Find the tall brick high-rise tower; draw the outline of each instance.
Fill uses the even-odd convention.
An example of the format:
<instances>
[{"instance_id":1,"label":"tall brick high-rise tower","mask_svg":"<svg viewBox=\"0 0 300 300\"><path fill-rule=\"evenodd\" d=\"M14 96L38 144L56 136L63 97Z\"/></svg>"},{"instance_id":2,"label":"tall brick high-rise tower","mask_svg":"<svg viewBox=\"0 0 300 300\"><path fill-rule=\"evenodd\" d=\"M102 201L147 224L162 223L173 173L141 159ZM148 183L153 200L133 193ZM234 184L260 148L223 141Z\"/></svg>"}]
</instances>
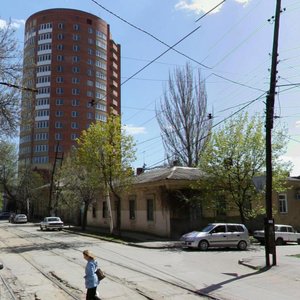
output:
<instances>
[{"instance_id":1,"label":"tall brick high-rise tower","mask_svg":"<svg viewBox=\"0 0 300 300\"><path fill-rule=\"evenodd\" d=\"M105 122L109 112L120 115L120 45L116 44L112 39L109 25L104 21L95 15L74 9L49 9L32 14L27 20L25 27L23 86L32 88L33 91L24 90L22 94L22 106L19 151L19 161L21 166L25 164L40 169L49 168L53 163L58 153L68 153L76 141L82 130L87 129L91 122L100 121Z\"/></svg>"}]
</instances>

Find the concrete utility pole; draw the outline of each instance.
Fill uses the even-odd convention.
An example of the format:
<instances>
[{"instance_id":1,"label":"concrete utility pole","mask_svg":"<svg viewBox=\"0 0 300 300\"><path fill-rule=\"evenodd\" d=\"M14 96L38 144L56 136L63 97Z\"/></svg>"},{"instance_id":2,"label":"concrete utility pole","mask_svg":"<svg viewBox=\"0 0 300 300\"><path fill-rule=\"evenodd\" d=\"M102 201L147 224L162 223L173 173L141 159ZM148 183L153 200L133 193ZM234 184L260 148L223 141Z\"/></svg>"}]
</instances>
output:
<instances>
[{"instance_id":1,"label":"concrete utility pole","mask_svg":"<svg viewBox=\"0 0 300 300\"><path fill-rule=\"evenodd\" d=\"M272 56L271 76L270 83L270 87L267 98L266 107L266 174L266 190L265 199L266 207L265 230L265 244L266 266L270 268L270 253L273 258L272 265L276 265L276 247L275 243L274 220L272 214L272 134L271 134L273 126L275 96L277 68L278 59L278 48L279 26L280 17L281 9L281 0L277 0L274 27L273 47Z\"/></svg>"}]
</instances>

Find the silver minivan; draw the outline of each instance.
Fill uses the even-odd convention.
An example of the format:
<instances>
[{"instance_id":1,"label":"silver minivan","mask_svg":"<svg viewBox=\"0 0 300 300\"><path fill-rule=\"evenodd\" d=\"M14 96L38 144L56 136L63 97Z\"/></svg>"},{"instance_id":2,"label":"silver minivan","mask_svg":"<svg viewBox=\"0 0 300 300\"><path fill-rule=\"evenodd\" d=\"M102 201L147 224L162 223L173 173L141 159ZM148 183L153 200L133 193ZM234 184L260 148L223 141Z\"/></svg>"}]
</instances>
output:
<instances>
[{"instance_id":1,"label":"silver minivan","mask_svg":"<svg viewBox=\"0 0 300 300\"><path fill-rule=\"evenodd\" d=\"M247 228L243 224L229 223L210 223L205 228L200 231L193 231L189 233L184 234L180 239L184 247L194 248L198 248L201 250L206 250L210 247L236 247L241 250L245 250L249 244L249 236Z\"/></svg>"}]
</instances>

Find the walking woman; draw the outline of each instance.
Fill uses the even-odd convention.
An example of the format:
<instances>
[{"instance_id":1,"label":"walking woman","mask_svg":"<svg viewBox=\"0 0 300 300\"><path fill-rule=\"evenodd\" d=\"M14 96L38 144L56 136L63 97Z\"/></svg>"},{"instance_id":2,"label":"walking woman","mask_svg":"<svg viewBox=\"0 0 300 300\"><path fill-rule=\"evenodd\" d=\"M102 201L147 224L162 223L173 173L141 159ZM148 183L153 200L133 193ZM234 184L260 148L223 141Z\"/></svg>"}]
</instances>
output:
<instances>
[{"instance_id":1,"label":"walking woman","mask_svg":"<svg viewBox=\"0 0 300 300\"><path fill-rule=\"evenodd\" d=\"M97 276L95 273L97 269L98 265L96 260L94 254L92 253L88 250L84 250L83 252L83 256L84 258L87 262L85 269L85 277L84 275L85 281L85 285L87 289L86 300L96 300L101 299L96 295L96 291L98 284L99 286L99 281Z\"/></svg>"}]
</instances>

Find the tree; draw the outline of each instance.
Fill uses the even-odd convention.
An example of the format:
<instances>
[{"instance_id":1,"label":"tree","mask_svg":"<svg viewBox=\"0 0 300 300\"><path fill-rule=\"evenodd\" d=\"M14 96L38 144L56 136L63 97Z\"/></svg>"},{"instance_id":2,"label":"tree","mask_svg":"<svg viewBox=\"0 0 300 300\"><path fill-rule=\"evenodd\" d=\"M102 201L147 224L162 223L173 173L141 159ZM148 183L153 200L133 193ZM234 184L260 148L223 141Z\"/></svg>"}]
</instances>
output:
<instances>
[{"instance_id":1,"label":"tree","mask_svg":"<svg viewBox=\"0 0 300 300\"><path fill-rule=\"evenodd\" d=\"M28 167L27 168L23 167L17 168L17 150L15 144L3 141L0 141L0 182L1 190L5 195L7 203L6 209L12 211L20 211L29 213L29 202L33 203L38 197L39 192L35 189L43 184L42 178L39 174Z\"/></svg>"},{"instance_id":2,"label":"tree","mask_svg":"<svg viewBox=\"0 0 300 300\"><path fill-rule=\"evenodd\" d=\"M16 146L12 143L0 140L0 181L1 191L5 196L7 201L7 205L6 209L10 210L10 209L14 207L14 203L16 203L15 195L13 191L16 183L17 161L17 151Z\"/></svg>"},{"instance_id":3,"label":"tree","mask_svg":"<svg viewBox=\"0 0 300 300\"><path fill-rule=\"evenodd\" d=\"M256 116L249 118L247 113L241 113L237 117L225 122L223 126L213 134L212 138L205 151L201 153L199 167L206 175L205 179L200 179L199 184L207 193L210 204L216 208L222 206L219 199L226 199L226 210L233 208L238 209L242 223L251 216L255 216L255 211L258 207L253 206L253 202L258 199L262 200L262 194L256 190L252 180L254 176L264 175L265 169L265 148L264 125L261 116ZM280 156L285 152L286 136L283 129L274 134L273 143L273 157L274 179L274 190L279 191L283 189L285 180L290 170L290 164L281 161ZM215 198L215 202L210 200Z\"/></svg>"},{"instance_id":4,"label":"tree","mask_svg":"<svg viewBox=\"0 0 300 300\"><path fill-rule=\"evenodd\" d=\"M78 141L78 155L80 163L90 168L95 167L99 170L101 175L99 179L103 184L105 195L111 194L116 200L117 205L116 210L116 226L117 232L120 232L121 226L121 195L131 184L133 172L132 169L131 164L135 159L135 152L133 138L125 133L121 126L121 120L119 116L116 116L111 113L108 117L106 122L98 122L93 124L85 131L82 134Z\"/></svg>"},{"instance_id":5,"label":"tree","mask_svg":"<svg viewBox=\"0 0 300 300\"><path fill-rule=\"evenodd\" d=\"M15 197L16 201L15 206L13 210L16 211L20 211L26 213L30 219L34 214L35 206L40 199L40 191L39 189L44 183L42 176L36 171L32 170L30 166L19 167L17 180L15 188Z\"/></svg>"},{"instance_id":6,"label":"tree","mask_svg":"<svg viewBox=\"0 0 300 300\"><path fill-rule=\"evenodd\" d=\"M17 40L14 35L15 31L9 23L6 27L0 29L0 100L0 126L1 130L0 134L0 138L7 136L13 136L17 129L19 124L20 102L20 89L16 88L9 88L10 85L20 86L21 70L22 65L21 62L21 54L18 49Z\"/></svg>"},{"instance_id":7,"label":"tree","mask_svg":"<svg viewBox=\"0 0 300 300\"><path fill-rule=\"evenodd\" d=\"M159 109L156 109L156 115L162 134L163 143L168 159L177 160L185 166L194 167L198 165L199 159L199 154L204 148L207 142L212 122L207 113L207 97L205 83L201 78L199 69L196 77L193 74L193 70L190 64L186 63L185 69L177 68L172 77L169 73L168 90L164 89L163 100L160 104Z\"/></svg>"},{"instance_id":8,"label":"tree","mask_svg":"<svg viewBox=\"0 0 300 300\"><path fill-rule=\"evenodd\" d=\"M78 158L76 149L64 160L64 162L61 169L57 173L55 177L55 186L56 194L54 208L55 210L60 207L68 206L70 208L80 207L83 203L83 211L81 225L83 231L86 229L88 208L92 203L96 201L103 188L99 170L92 166L81 164ZM62 199L58 199L60 194Z\"/></svg>"}]
</instances>

